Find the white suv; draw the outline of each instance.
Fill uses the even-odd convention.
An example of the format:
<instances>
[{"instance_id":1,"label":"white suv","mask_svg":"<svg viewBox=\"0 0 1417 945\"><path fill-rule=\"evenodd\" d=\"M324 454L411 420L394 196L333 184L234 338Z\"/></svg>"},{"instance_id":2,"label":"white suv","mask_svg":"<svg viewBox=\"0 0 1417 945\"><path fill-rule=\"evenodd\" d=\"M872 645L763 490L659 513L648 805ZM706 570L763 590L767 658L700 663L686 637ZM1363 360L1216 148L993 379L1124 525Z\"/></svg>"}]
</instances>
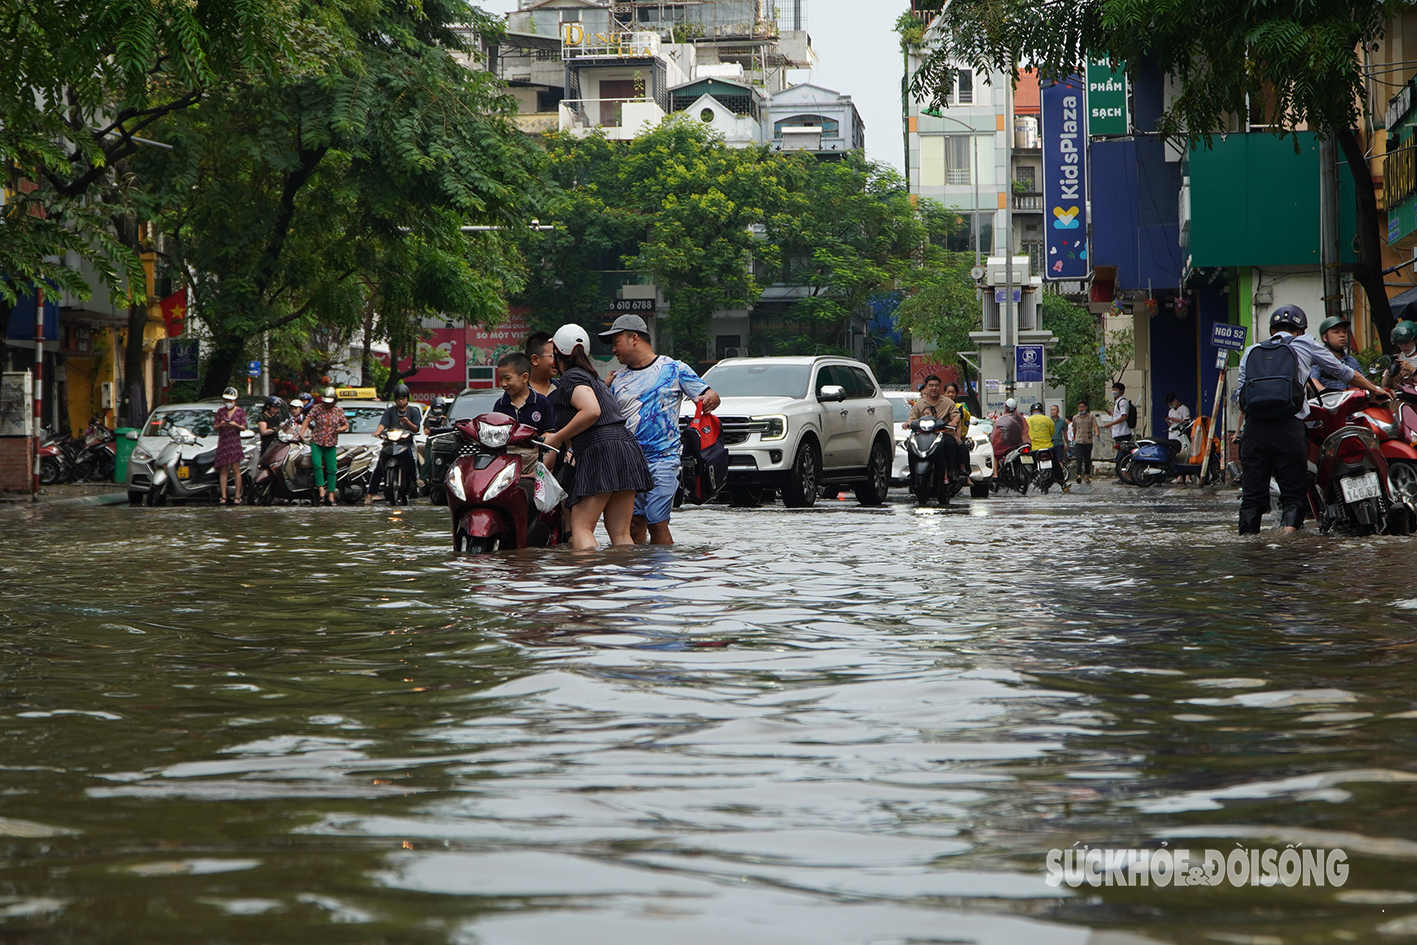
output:
<instances>
[{"instance_id":1,"label":"white suv","mask_svg":"<svg viewBox=\"0 0 1417 945\"><path fill-rule=\"evenodd\" d=\"M723 400L716 413L723 422L724 443L729 453L728 488L735 505L754 506L779 490L787 507L812 507L822 485L851 485L861 505L875 506L885 502L890 482L892 454L892 408L866 364L840 357L775 357L721 360L703 378Z\"/></svg>"}]
</instances>

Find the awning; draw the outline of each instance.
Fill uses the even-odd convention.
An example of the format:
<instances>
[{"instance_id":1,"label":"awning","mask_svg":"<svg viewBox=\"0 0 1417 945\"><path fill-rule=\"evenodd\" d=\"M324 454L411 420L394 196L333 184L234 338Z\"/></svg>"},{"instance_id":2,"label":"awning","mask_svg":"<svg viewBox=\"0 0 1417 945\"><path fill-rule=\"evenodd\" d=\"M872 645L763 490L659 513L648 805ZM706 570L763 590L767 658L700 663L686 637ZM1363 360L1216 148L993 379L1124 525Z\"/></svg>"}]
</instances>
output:
<instances>
[{"instance_id":1,"label":"awning","mask_svg":"<svg viewBox=\"0 0 1417 945\"><path fill-rule=\"evenodd\" d=\"M1390 305L1394 321L1409 320L1417 320L1417 286L1401 293L1390 300Z\"/></svg>"}]
</instances>

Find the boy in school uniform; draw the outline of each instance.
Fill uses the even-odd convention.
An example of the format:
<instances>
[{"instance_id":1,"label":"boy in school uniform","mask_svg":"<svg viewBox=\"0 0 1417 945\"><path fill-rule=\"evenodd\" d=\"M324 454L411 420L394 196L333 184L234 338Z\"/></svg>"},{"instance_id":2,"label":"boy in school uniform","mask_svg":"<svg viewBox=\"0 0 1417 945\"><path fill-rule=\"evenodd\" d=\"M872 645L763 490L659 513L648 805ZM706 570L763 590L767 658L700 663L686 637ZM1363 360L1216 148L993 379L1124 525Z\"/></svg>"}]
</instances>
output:
<instances>
[{"instance_id":1,"label":"boy in school uniform","mask_svg":"<svg viewBox=\"0 0 1417 945\"><path fill-rule=\"evenodd\" d=\"M524 353L514 352L505 355L498 361L497 370L498 385L504 392L492 411L516 418L520 423L533 427L542 435L555 429L554 411L549 399L531 387L531 361ZM540 452L534 447L512 447L510 451L522 457L522 476L532 475Z\"/></svg>"}]
</instances>

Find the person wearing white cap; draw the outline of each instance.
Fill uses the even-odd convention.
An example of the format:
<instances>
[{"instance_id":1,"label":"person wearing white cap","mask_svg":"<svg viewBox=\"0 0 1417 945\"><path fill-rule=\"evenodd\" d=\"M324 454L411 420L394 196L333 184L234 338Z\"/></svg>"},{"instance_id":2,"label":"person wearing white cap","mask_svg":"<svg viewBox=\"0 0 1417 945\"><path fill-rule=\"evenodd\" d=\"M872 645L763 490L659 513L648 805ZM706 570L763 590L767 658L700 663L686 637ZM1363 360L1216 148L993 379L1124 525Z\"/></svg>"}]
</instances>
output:
<instances>
[{"instance_id":1,"label":"person wearing white cap","mask_svg":"<svg viewBox=\"0 0 1417 945\"><path fill-rule=\"evenodd\" d=\"M553 351L561 377L553 401L556 410L557 430L544 436L545 443L560 450L569 442L574 453L574 473L565 502L570 512L572 547L579 550L596 548L595 528L602 515L612 544L632 544L630 528L636 492L648 492L654 484L640 444L628 430L614 394L603 382L588 354L590 344L588 334L579 325L563 325L553 336ZM546 461L554 467L557 457L550 453Z\"/></svg>"},{"instance_id":2,"label":"person wearing white cap","mask_svg":"<svg viewBox=\"0 0 1417 945\"><path fill-rule=\"evenodd\" d=\"M682 443L679 425L681 401L687 396L709 413L719 405L720 399L688 364L654 352L647 323L639 315L627 314L616 319L609 330L599 333L600 339L612 342L614 355L626 369L613 375L611 385L629 429L640 443L655 483L651 492L636 496L630 534L637 543L673 544L669 523L680 478Z\"/></svg>"},{"instance_id":3,"label":"person wearing white cap","mask_svg":"<svg viewBox=\"0 0 1417 945\"><path fill-rule=\"evenodd\" d=\"M235 480L235 504L242 505L243 478L240 467L244 454L240 434L248 428L247 418L242 408L237 405L238 394L235 388L227 387L222 396L224 406L216 410L213 428L218 433L218 443L213 463L217 468L220 488L219 501L228 505L232 502L227 496L227 482L229 476Z\"/></svg>"}]
</instances>

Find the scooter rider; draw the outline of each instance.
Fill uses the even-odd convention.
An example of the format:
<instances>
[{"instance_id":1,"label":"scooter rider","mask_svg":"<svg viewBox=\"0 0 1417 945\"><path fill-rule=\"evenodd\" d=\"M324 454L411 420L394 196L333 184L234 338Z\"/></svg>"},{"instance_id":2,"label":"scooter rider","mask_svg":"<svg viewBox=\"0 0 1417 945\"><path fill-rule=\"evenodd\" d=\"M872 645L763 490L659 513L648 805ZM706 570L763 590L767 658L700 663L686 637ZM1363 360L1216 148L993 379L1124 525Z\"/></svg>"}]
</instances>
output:
<instances>
[{"instance_id":1,"label":"scooter rider","mask_svg":"<svg viewBox=\"0 0 1417 945\"><path fill-rule=\"evenodd\" d=\"M1333 355L1331 350L1303 333L1308 323L1304 311L1296 305L1281 305L1270 315L1270 340L1246 348L1240 361L1238 386L1242 408L1255 412L1242 415L1239 437L1242 474L1242 499L1239 514L1239 534L1259 534L1262 518L1270 504L1270 478L1278 481L1283 509L1281 522L1284 533L1293 533L1301 527L1305 514L1305 492L1308 482L1305 420L1310 408L1302 393L1316 364L1345 384L1367 390L1377 402L1389 398L1385 391ZM1265 363L1277 357L1278 349L1287 347L1292 354L1296 370L1289 389L1298 393L1289 400L1300 405L1291 416L1285 407L1277 416L1259 417L1259 403L1267 406L1284 398L1265 397L1258 384L1247 388L1247 378L1263 381L1280 380L1261 373ZM1250 364L1257 349L1266 360Z\"/></svg>"},{"instance_id":2,"label":"scooter rider","mask_svg":"<svg viewBox=\"0 0 1417 945\"><path fill-rule=\"evenodd\" d=\"M1403 320L1394 327L1390 339L1395 348L1393 363L1384 376L1383 387L1392 387L1397 384L1409 382L1417 372L1417 322L1410 320Z\"/></svg>"},{"instance_id":3,"label":"scooter rider","mask_svg":"<svg viewBox=\"0 0 1417 945\"><path fill-rule=\"evenodd\" d=\"M1004 405L1004 414L995 421L991 435L991 442L995 456L996 466L1008 452L1023 444L1028 431L1028 424L1017 412L1017 401L1013 398L1008 398Z\"/></svg>"},{"instance_id":4,"label":"scooter rider","mask_svg":"<svg viewBox=\"0 0 1417 945\"><path fill-rule=\"evenodd\" d=\"M1044 413L1044 405L1040 402L1034 402L1030 407L1030 412L1027 423L1031 448L1036 453L1052 450L1055 427L1053 420ZM1059 478L1062 468L1063 457L1054 455L1052 473L1054 480Z\"/></svg>"},{"instance_id":5,"label":"scooter rider","mask_svg":"<svg viewBox=\"0 0 1417 945\"><path fill-rule=\"evenodd\" d=\"M376 438L388 429L399 429L417 433L422 427L422 411L419 406L410 403L410 389L401 383L394 388L394 403L386 409L374 433ZM381 450L381 455L372 475L369 491L371 495L379 491L384 476L385 456ZM411 483L417 479L413 449L402 454L406 469L406 479Z\"/></svg>"},{"instance_id":6,"label":"scooter rider","mask_svg":"<svg viewBox=\"0 0 1417 945\"><path fill-rule=\"evenodd\" d=\"M1350 321L1342 316L1330 316L1320 324L1319 335L1324 344L1337 360L1355 371L1361 372L1361 365L1349 351ZM1310 371L1311 382L1320 390L1344 390L1349 386L1335 373L1321 365L1316 364Z\"/></svg>"},{"instance_id":7,"label":"scooter rider","mask_svg":"<svg viewBox=\"0 0 1417 945\"><path fill-rule=\"evenodd\" d=\"M423 422L424 432L429 433L433 430L447 426L447 415L452 399L442 396L436 396L433 400Z\"/></svg>"},{"instance_id":8,"label":"scooter rider","mask_svg":"<svg viewBox=\"0 0 1417 945\"><path fill-rule=\"evenodd\" d=\"M908 430L912 424L928 411L944 424L950 439L941 445L952 447L947 454L947 463L953 476L968 468L968 450L963 447L963 433L964 425L962 408L949 396L942 393L941 378L932 374L926 378L922 393L911 405L906 422L901 427Z\"/></svg>"}]
</instances>

